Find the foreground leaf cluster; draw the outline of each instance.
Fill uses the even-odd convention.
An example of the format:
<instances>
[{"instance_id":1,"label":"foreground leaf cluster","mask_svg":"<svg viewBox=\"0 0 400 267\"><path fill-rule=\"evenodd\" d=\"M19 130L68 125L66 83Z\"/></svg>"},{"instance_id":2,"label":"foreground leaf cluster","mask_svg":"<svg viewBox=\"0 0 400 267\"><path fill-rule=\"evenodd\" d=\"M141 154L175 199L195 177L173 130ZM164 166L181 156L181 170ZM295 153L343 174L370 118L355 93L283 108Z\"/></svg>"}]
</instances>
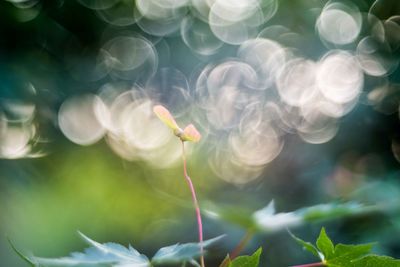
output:
<instances>
[{"instance_id":1,"label":"foreground leaf cluster","mask_svg":"<svg viewBox=\"0 0 400 267\"><path fill-rule=\"evenodd\" d=\"M307 242L293 235L292 236L303 248L313 254L321 260L321 266L336 267L400 267L400 260L385 256L370 254L373 245L372 243L366 244L356 245L336 244L335 246L326 233L325 229L322 228L319 236L316 241L315 245L309 242Z\"/></svg>"},{"instance_id":2,"label":"foreground leaf cluster","mask_svg":"<svg viewBox=\"0 0 400 267\"><path fill-rule=\"evenodd\" d=\"M145 255L140 253L129 245L128 248L116 243L106 243L102 244L95 241L80 233L82 239L91 246L83 252L72 252L69 257L53 258L29 257L24 255L15 248L11 242L12 247L18 255L33 267L46 266L103 266L126 267L146 267L177 263L190 263L195 266L200 266L195 259L201 255L201 247L200 243L193 243L177 244L170 246L164 247L158 250L151 260ZM208 247L222 238L222 236L221 236L202 242L204 248Z\"/></svg>"}]
</instances>

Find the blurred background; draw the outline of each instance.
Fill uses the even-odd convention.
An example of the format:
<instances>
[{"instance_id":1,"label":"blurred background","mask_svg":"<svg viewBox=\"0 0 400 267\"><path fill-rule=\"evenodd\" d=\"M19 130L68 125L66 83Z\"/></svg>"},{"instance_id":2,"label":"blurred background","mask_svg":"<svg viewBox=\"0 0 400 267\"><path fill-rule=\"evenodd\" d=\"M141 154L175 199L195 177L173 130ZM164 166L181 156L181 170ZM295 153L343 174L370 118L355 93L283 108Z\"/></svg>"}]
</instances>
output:
<instances>
[{"instance_id":1,"label":"blurred background","mask_svg":"<svg viewBox=\"0 0 400 267\"><path fill-rule=\"evenodd\" d=\"M367 205L396 204L400 199L400 127L399 120L400 86L399 82L400 2L393 0L369 1L271 0L0 0L0 266L26 266L13 252L6 240L8 235L22 251L45 257L59 257L86 247L77 234L78 230L100 242L130 243L141 252L151 256L161 247L179 242L195 242L197 238L195 217L182 173L180 142L152 113L152 105L162 104L172 112L181 128L192 122L204 136L199 144L188 145L189 172L197 188L201 206L230 206L240 216L241 210L257 211L274 199L278 212L289 212L304 207L325 203L353 201ZM324 225L335 242L349 243L378 241L375 252L400 258L400 217L396 210L384 208L375 212L337 218L320 223L304 223L292 231L310 242ZM243 253L250 253L260 246L264 247L261 266L286 266L315 261L300 249L284 230L256 234ZM214 248L207 257L208 266L216 266L244 235L245 229L231 222L204 215L206 239L226 233L226 239Z\"/></svg>"}]
</instances>

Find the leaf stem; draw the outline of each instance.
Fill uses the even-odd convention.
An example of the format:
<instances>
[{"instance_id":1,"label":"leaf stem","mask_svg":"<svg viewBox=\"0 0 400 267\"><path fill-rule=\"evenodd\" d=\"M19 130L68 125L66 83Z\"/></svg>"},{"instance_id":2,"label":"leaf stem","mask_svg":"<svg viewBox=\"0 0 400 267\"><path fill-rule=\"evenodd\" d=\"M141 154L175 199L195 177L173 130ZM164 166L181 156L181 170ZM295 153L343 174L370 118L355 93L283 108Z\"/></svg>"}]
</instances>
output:
<instances>
[{"instance_id":1,"label":"leaf stem","mask_svg":"<svg viewBox=\"0 0 400 267\"><path fill-rule=\"evenodd\" d=\"M322 262L316 262L318 263L313 263L301 265L290 266L293 267L319 267L326 266L326 264Z\"/></svg>"},{"instance_id":2,"label":"leaf stem","mask_svg":"<svg viewBox=\"0 0 400 267\"><path fill-rule=\"evenodd\" d=\"M231 260L235 259L246 246L248 243L252 238L254 234L254 229L248 229L243 237L237 245L227 257L220 265L220 267L226 267L229 263Z\"/></svg>"},{"instance_id":3,"label":"leaf stem","mask_svg":"<svg viewBox=\"0 0 400 267\"><path fill-rule=\"evenodd\" d=\"M182 156L183 164L184 176L187 182L191 192L193 204L195 208L197 220L198 228L198 233L201 253L200 257L201 267L205 267L204 258L203 239L203 229L201 216L200 209L196 195L195 189L191 179L189 176L187 172L187 163L185 155L185 152L184 141L182 141Z\"/></svg>"},{"instance_id":4,"label":"leaf stem","mask_svg":"<svg viewBox=\"0 0 400 267\"><path fill-rule=\"evenodd\" d=\"M238 244L230 254L230 259L232 260L237 257L240 253L246 246L252 238L254 234L254 230L249 228L241 240Z\"/></svg>"}]
</instances>

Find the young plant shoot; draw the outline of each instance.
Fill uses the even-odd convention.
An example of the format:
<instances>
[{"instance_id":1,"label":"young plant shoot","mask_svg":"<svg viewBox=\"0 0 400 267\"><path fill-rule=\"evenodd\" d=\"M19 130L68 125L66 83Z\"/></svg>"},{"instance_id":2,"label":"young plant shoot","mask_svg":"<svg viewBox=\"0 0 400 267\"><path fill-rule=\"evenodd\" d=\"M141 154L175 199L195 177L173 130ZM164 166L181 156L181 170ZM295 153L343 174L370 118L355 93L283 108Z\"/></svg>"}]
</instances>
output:
<instances>
[{"instance_id":1,"label":"young plant shoot","mask_svg":"<svg viewBox=\"0 0 400 267\"><path fill-rule=\"evenodd\" d=\"M182 151L183 169L184 177L188 185L191 192L193 204L195 209L196 213L198 228L198 233L201 253L200 257L201 267L205 267L202 242L203 244L203 235L201 214L194 186L192 181L187 171L187 162L185 154L185 141L199 142L201 138L201 135L195 127L194 125L190 124L183 129L180 128L171 114L166 108L160 105L156 105L153 109L154 112L161 121L170 128L177 137L181 140L182 146Z\"/></svg>"}]
</instances>

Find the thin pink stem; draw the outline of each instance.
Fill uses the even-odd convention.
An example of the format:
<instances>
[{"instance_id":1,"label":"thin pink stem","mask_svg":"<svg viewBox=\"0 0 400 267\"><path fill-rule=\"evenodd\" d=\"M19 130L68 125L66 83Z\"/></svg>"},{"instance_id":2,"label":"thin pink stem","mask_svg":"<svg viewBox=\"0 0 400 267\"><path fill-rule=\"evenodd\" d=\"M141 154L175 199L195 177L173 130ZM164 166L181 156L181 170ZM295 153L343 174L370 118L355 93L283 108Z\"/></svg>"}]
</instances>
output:
<instances>
[{"instance_id":1,"label":"thin pink stem","mask_svg":"<svg viewBox=\"0 0 400 267\"><path fill-rule=\"evenodd\" d=\"M184 142L182 140L182 153L183 165L184 175L190 189L192 197L192 200L195 208L197 220L198 228L198 232L200 247L201 257L200 255L201 267L205 267L204 259L203 252L204 254L203 243L203 229L201 216L200 209L196 195L195 189L191 179L188 174L187 171L187 164L185 154Z\"/></svg>"},{"instance_id":2,"label":"thin pink stem","mask_svg":"<svg viewBox=\"0 0 400 267\"><path fill-rule=\"evenodd\" d=\"M317 263L313 263L301 265L291 266L292 267L319 267L326 266L323 262L319 262Z\"/></svg>"}]
</instances>

